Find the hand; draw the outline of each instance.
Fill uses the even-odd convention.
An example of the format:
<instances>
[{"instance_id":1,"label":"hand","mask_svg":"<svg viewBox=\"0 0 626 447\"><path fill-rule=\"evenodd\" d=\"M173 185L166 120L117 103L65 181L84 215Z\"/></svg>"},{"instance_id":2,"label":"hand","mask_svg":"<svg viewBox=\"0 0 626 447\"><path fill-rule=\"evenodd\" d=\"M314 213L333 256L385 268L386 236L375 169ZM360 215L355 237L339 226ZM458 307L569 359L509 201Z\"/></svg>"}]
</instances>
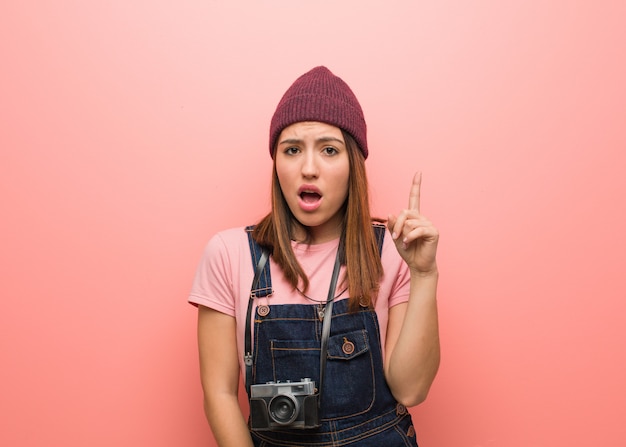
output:
<instances>
[{"instance_id":1,"label":"hand","mask_svg":"<svg viewBox=\"0 0 626 447\"><path fill-rule=\"evenodd\" d=\"M436 253L439 236L438 231L428 219L420 214L420 201L421 173L417 172L414 176L409 196L409 208L400 212L398 216L390 215L388 219L387 225L399 253L408 265L412 273L423 275L437 273Z\"/></svg>"}]
</instances>

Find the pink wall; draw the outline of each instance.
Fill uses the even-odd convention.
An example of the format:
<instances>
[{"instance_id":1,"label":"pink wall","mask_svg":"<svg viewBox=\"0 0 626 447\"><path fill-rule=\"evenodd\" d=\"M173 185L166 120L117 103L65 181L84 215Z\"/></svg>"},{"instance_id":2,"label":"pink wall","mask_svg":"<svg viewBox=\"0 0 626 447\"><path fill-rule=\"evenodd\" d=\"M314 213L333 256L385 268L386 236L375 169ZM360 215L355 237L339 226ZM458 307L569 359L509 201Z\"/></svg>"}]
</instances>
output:
<instances>
[{"instance_id":1,"label":"pink wall","mask_svg":"<svg viewBox=\"0 0 626 447\"><path fill-rule=\"evenodd\" d=\"M442 366L428 401L413 411L423 447L529 447L621 445L626 437L626 348L625 230L626 150L626 8L624 1L444 1L340 2L136 1L4 2L0 8L0 239L0 334L0 446L213 446L202 412L195 343L195 311L184 302L203 245L216 229L253 222L267 210L270 160L265 149L269 119L281 94L297 75L322 63L349 82L361 100L369 123L371 156L368 161L375 210L381 217L404 206L412 171L424 171L422 210L440 226Z\"/></svg>"}]
</instances>

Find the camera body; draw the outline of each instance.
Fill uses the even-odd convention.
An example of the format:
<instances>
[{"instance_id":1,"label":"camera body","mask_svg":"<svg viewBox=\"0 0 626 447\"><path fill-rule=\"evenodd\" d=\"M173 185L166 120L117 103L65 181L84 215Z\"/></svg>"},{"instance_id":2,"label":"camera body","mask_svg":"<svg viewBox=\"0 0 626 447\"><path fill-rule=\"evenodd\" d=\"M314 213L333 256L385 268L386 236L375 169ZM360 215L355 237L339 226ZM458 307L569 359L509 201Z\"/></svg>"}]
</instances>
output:
<instances>
[{"instance_id":1,"label":"camera body","mask_svg":"<svg viewBox=\"0 0 626 447\"><path fill-rule=\"evenodd\" d=\"M286 381L270 382L250 386L250 427L254 430L270 430L278 428L288 428L305 429L316 428L320 426L318 410L319 395L315 387L315 382L308 378L304 378L297 382Z\"/></svg>"}]
</instances>

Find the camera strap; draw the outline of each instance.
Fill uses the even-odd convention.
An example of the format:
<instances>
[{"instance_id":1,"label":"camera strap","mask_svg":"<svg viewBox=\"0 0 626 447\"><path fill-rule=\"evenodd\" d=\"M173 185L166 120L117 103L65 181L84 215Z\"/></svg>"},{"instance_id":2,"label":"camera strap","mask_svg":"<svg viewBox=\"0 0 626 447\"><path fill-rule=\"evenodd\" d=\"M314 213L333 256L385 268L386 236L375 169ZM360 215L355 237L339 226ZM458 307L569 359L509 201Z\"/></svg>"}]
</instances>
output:
<instances>
[{"instance_id":1,"label":"camera strap","mask_svg":"<svg viewBox=\"0 0 626 447\"><path fill-rule=\"evenodd\" d=\"M329 339L332 316L332 311L336 287L341 265L340 261L339 250L338 251L336 257L329 289L327 301L324 310L324 314L322 326L322 334L320 350L320 375L318 407L321 408L322 390L324 379L327 355L328 337Z\"/></svg>"},{"instance_id":2,"label":"camera strap","mask_svg":"<svg viewBox=\"0 0 626 447\"><path fill-rule=\"evenodd\" d=\"M251 332L251 323L253 302L257 295L253 291L257 288L261 275L269 257L268 249L263 248L255 269L255 272L251 288L251 292L246 315L244 346L244 363L246 368L245 386L249 397L250 395L250 387L252 383L252 372L253 362ZM318 402L321 402L321 393L323 382L326 364L328 340L330 334L330 330L334 297L341 265L339 251L336 256L326 304L324 310L324 315L322 325L322 334L320 350L320 378L318 391L320 395Z\"/></svg>"},{"instance_id":3,"label":"camera strap","mask_svg":"<svg viewBox=\"0 0 626 447\"><path fill-rule=\"evenodd\" d=\"M251 289L250 297L246 315L245 332L244 361L246 368L245 386L249 397L250 395L250 387L252 380L252 369L253 361L251 344L251 317L253 302L256 296L256 295L253 291L257 289L261 274L269 257L269 253L267 248L263 248L259 259L257 263Z\"/></svg>"}]
</instances>

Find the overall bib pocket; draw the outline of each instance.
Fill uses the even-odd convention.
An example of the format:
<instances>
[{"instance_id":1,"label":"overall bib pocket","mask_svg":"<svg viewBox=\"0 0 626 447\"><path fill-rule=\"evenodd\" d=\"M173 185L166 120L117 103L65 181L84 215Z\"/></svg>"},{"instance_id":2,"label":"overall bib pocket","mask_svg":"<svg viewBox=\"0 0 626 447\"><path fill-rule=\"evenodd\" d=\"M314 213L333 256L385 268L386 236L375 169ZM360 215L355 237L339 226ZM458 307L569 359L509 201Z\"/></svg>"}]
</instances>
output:
<instances>
[{"instance_id":1,"label":"overall bib pocket","mask_svg":"<svg viewBox=\"0 0 626 447\"><path fill-rule=\"evenodd\" d=\"M338 419L352 416L365 412L372 406L375 395L375 386L374 365L367 331L363 329L329 336L325 378L333 383L332 389L325 386L322 392L322 402L321 415L323 419ZM271 340L273 381L298 381L304 378L311 378L319 386L319 364L320 346L319 341L303 340Z\"/></svg>"}]
</instances>

